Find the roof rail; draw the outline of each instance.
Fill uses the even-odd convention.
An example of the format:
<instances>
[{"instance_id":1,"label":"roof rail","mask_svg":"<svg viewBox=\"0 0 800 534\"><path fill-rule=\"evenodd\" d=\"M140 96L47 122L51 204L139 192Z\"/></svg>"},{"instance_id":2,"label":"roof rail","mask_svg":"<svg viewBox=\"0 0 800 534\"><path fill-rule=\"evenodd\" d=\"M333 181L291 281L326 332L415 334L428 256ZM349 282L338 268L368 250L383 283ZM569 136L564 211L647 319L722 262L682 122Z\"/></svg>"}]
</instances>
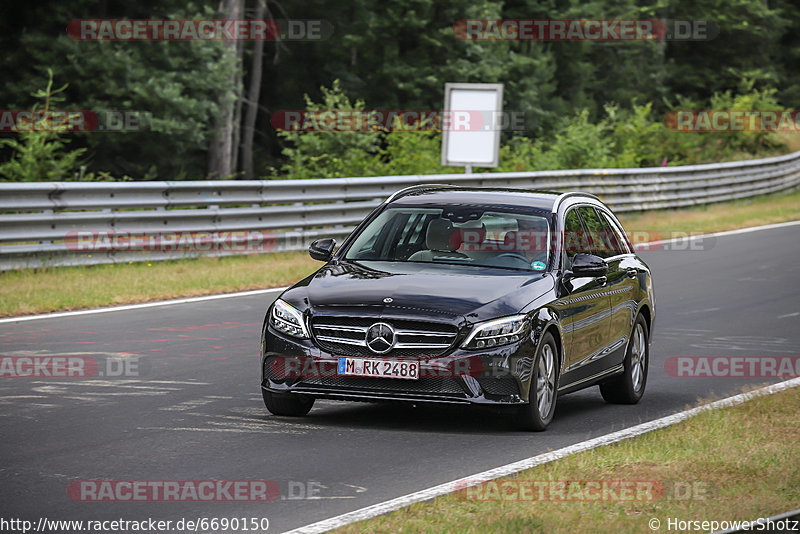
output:
<instances>
[{"instance_id":1,"label":"roof rail","mask_svg":"<svg viewBox=\"0 0 800 534\"><path fill-rule=\"evenodd\" d=\"M563 193L557 197L554 203L552 210L553 213L557 213L558 210L563 201L571 197L588 197L598 201L602 202L598 197L589 193L574 191Z\"/></svg>"},{"instance_id":2,"label":"roof rail","mask_svg":"<svg viewBox=\"0 0 800 534\"><path fill-rule=\"evenodd\" d=\"M399 190L391 194L383 203L388 203L401 197L416 191L423 191L428 189L445 188L450 188L457 187L449 184L417 184Z\"/></svg>"}]
</instances>

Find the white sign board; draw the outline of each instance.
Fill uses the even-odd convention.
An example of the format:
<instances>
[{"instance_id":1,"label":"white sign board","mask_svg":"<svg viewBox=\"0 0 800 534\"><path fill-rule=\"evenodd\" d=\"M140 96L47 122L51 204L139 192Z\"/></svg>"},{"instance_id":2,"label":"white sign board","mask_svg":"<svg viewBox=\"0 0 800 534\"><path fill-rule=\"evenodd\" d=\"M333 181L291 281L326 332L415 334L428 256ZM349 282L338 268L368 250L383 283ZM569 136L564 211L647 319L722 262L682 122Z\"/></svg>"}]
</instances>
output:
<instances>
[{"instance_id":1,"label":"white sign board","mask_svg":"<svg viewBox=\"0 0 800 534\"><path fill-rule=\"evenodd\" d=\"M503 90L503 84L446 83L445 88L445 115L451 119L443 123L442 148L442 165L451 166L467 166L469 173L470 166L489 167L498 167Z\"/></svg>"}]
</instances>

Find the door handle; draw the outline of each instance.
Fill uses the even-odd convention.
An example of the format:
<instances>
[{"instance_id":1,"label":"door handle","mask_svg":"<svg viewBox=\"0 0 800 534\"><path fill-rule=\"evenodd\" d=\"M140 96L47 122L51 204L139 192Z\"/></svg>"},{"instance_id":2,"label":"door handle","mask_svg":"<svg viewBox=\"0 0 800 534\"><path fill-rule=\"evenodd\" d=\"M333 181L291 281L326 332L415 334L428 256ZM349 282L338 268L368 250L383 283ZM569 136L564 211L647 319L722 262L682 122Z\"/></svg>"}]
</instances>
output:
<instances>
[{"instance_id":1,"label":"door handle","mask_svg":"<svg viewBox=\"0 0 800 534\"><path fill-rule=\"evenodd\" d=\"M628 277L633 279L634 277L635 279L638 273L638 271L637 270L633 268L629 268L626 272Z\"/></svg>"}]
</instances>

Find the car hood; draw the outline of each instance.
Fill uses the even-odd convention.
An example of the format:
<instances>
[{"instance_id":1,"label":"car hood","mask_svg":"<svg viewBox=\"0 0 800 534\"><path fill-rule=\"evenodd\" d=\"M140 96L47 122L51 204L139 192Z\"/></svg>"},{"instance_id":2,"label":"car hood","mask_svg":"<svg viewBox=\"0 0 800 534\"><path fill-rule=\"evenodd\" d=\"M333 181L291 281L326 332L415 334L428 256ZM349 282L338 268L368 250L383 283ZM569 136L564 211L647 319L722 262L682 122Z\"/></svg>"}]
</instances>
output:
<instances>
[{"instance_id":1,"label":"car hood","mask_svg":"<svg viewBox=\"0 0 800 534\"><path fill-rule=\"evenodd\" d=\"M552 277L540 273L455 265L389 262L344 262L327 265L289 290L286 296L296 301L303 300L313 313L351 313L375 315L402 315L427 316L456 321L463 319L471 322L518 313L529 303L554 287Z\"/></svg>"}]
</instances>

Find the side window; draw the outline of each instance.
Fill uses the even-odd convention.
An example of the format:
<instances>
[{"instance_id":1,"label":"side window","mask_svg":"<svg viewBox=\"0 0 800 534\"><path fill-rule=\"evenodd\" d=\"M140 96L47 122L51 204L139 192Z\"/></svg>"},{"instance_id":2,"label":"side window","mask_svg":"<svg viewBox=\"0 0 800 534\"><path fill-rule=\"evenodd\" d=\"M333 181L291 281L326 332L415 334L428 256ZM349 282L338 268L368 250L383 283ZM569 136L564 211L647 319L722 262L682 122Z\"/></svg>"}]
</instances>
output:
<instances>
[{"instance_id":1,"label":"side window","mask_svg":"<svg viewBox=\"0 0 800 534\"><path fill-rule=\"evenodd\" d=\"M578 253L589 253L590 249L588 243L587 236L579 217L577 209L572 209L567 212L565 219L563 240L564 246L564 251L566 255L566 263L565 268L570 269L575 255Z\"/></svg>"},{"instance_id":2,"label":"side window","mask_svg":"<svg viewBox=\"0 0 800 534\"><path fill-rule=\"evenodd\" d=\"M580 216L586 227L587 235L590 245L592 253L603 258L607 258L617 254L607 238L610 232L608 232L594 208L586 206L578 207Z\"/></svg>"},{"instance_id":3,"label":"side window","mask_svg":"<svg viewBox=\"0 0 800 534\"><path fill-rule=\"evenodd\" d=\"M605 226L608 230L608 235L614 250L616 254L625 254L630 252L626 238L616 223L610 218L608 214L601 210L599 211Z\"/></svg>"}]
</instances>

